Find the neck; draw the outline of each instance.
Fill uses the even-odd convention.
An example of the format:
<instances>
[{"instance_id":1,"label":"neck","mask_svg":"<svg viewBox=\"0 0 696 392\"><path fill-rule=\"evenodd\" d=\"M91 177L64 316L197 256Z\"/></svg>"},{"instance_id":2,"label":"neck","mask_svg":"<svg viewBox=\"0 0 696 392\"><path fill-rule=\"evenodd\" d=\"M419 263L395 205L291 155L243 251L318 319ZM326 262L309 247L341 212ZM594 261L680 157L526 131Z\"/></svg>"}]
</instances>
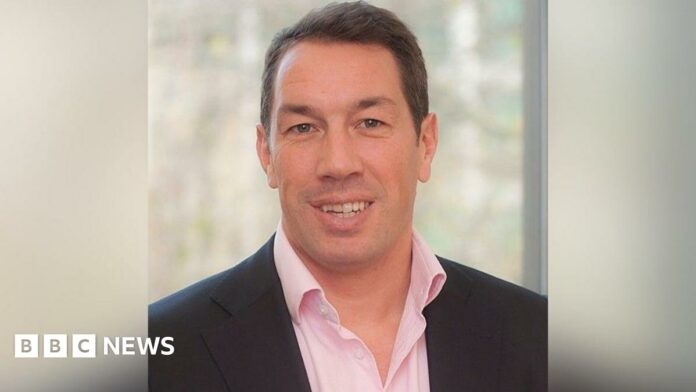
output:
<instances>
[{"instance_id":1,"label":"neck","mask_svg":"<svg viewBox=\"0 0 696 392\"><path fill-rule=\"evenodd\" d=\"M304 263L324 290L327 298L339 313L342 324L348 327L352 325L369 323L373 324L400 320L410 283L411 261L411 231L394 247L396 251L371 263L360 269L335 271L329 270L312 263Z\"/></svg>"}]
</instances>

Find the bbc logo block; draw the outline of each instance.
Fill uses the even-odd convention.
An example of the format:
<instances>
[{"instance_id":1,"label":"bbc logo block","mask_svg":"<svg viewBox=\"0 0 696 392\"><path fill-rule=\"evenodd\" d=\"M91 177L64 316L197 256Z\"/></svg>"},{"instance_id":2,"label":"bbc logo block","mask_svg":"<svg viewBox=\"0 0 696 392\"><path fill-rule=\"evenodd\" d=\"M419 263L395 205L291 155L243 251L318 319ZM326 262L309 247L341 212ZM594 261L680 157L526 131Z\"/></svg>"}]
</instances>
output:
<instances>
[{"instance_id":1,"label":"bbc logo block","mask_svg":"<svg viewBox=\"0 0 696 392\"><path fill-rule=\"evenodd\" d=\"M44 334L43 337L43 356L46 358L67 358L67 335L63 334Z\"/></svg>"},{"instance_id":2,"label":"bbc logo block","mask_svg":"<svg viewBox=\"0 0 696 392\"><path fill-rule=\"evenodd\" d=\"M73 358L96 358L96 335L92 334L72 334L72 354Z\"/></svg>"},{"instance_id":3,"label":"bbc logo block","mask_svg":"<svg viewBox=\"0 0 696 392\"><path fill-rule=\"evenodd\" d=\"M64 334L44 334L40 341L38 334L15 334L15 358L38 358L40 350L42 358L68 358L69 342L68 335ZM70 353L72 358L96 358L96 335L92 334L72 334L70 339L72 343Z\"/></svg>"},{"instance_id":4,"label":"bbc logo block","mask_svg":"<svg viewBox=\"0 0 696 392\"><path fill-rule=\"evenodd\" d=\"M38 358L38 351L39 353L38 344L39 340L38 335L34 334L15 334L15 358Z\"/></svg>"}]
</instances>

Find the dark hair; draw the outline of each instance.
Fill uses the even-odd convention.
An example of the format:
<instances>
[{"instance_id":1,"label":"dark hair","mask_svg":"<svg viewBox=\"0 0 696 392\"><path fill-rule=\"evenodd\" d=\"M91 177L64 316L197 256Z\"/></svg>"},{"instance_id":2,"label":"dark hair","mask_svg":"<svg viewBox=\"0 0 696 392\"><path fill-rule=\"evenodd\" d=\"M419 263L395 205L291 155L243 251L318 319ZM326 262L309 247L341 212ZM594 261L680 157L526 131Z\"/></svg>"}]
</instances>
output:
<instances>
[{"instance_id":1,"label":"dark hair","mask_svg":"<svg viewBox=\"0 0 696 392\"><path fill-rule=\"evenodd\" d=\"M262 82L261 107L261 122L265 128L267 135L270 131L270 118L273 101L273 89L278 66L283 55L295 44L303 40L311 39L329 42L343 42L381 45L388 49L394 56L399 67L402 89L409 107L417 135L420 133L420 125L428 111L427 75L422 53L413 34L403 22L392 12L361 1L343 3L334 3L311 11L295 24L278 32L273 39L266 53Z\"/></svg>"}]
</instances>

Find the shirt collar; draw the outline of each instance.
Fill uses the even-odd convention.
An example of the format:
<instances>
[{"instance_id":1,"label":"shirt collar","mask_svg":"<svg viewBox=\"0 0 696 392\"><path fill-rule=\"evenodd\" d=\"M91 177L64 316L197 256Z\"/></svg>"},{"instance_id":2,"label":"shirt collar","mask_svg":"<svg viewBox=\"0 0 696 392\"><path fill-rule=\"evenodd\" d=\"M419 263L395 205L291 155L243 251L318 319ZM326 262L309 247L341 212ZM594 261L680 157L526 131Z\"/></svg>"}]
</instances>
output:
<instances>
[{"instance_id":1,"label":"shirt collar","mask_svg":"<svg viewBox=\"0 0 696 392\"><path fill-rule=\"evenodd\" d=\"M274 241L274 259L283 290L286 303L290 314L294 322L300 324L300 307L305 296L310 292L317 291L323 296L323 290L314 277L297 255L288 240L281 223L279 222ZM413 228L412 247L411 280L408 293L413 296L420 312L437 297L446 279L446 274L435 255L420 235Z\"/></svg>"},{"instance_id":2,"label":"shirt collar","mask_svg":"<svg viewBox=\"0 0 696 392\"><path fill-rule=\"evenodd\" d=\"M425 241L414 228L412 238L412 262L410 290L413 294L420 311L422 312L425 307L435 299L440 292L446 280L446 274L434 253L429 247Z\"/></svg>"},{"instance_id":3,"label":"shirt collar","mask_svg":"<svg viewBox=\"0 0 696 392\"><path fill-rule=\"evenodd\" d=\"M299 311L302 300L306 294L312 291L318 291L323 293L322 288L311 273L300 259L290 244L285 233L281 223L278 224L274 241L274 258L276 267L281 283L286 303L292 318L296 323L300 323Z\"/></svg>"}]
</instances>

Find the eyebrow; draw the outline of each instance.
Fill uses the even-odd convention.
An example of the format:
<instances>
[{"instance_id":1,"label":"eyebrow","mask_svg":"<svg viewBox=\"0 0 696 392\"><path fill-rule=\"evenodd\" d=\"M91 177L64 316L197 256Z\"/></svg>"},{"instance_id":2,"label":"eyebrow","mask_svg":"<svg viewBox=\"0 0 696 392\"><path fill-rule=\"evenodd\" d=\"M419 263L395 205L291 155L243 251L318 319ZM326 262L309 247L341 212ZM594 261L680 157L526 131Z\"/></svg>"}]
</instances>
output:
<instances>
[{"instance_id":1,"label":"eyebrow","mask_svg":"<svg viewBox=\"0 0 696 392\"><path fill-rule=\"evenodd\" d=\"M311 117L319 118L320 114L318 110L312 107L307 105L295 104L283 104L279 109L279 114L296 114L303 115Z\"/></svg>"},{"instance_id":2,"label":"eyebrow","mask_svg":"<svg viewBox=\"0 0 696 392\"><path fill-rule=\"evenodd\" d=\"M389 98L382 96L378 96L374 97L370 97L359 100L353 107L358 110L363 110L371 107L378 106L390 106L397 107L396 102Z\"/></svg>"},{"instance_id":3,"label":"eyebrow","mask_svg":"<svg viewBox=\"0 0 696 392\"><path fill-rule=\"evenodd\" d=\"M279 114L296 114L316 118L321 118L321 114L318 109L308 105L287 103L279 107ZM357 111L366 109L377 106L391 106L395 108L397 105L395 101L389 98L382 96L375 96L361 99L352 106L353 110Z\"/></svg>"}]
</instances>

